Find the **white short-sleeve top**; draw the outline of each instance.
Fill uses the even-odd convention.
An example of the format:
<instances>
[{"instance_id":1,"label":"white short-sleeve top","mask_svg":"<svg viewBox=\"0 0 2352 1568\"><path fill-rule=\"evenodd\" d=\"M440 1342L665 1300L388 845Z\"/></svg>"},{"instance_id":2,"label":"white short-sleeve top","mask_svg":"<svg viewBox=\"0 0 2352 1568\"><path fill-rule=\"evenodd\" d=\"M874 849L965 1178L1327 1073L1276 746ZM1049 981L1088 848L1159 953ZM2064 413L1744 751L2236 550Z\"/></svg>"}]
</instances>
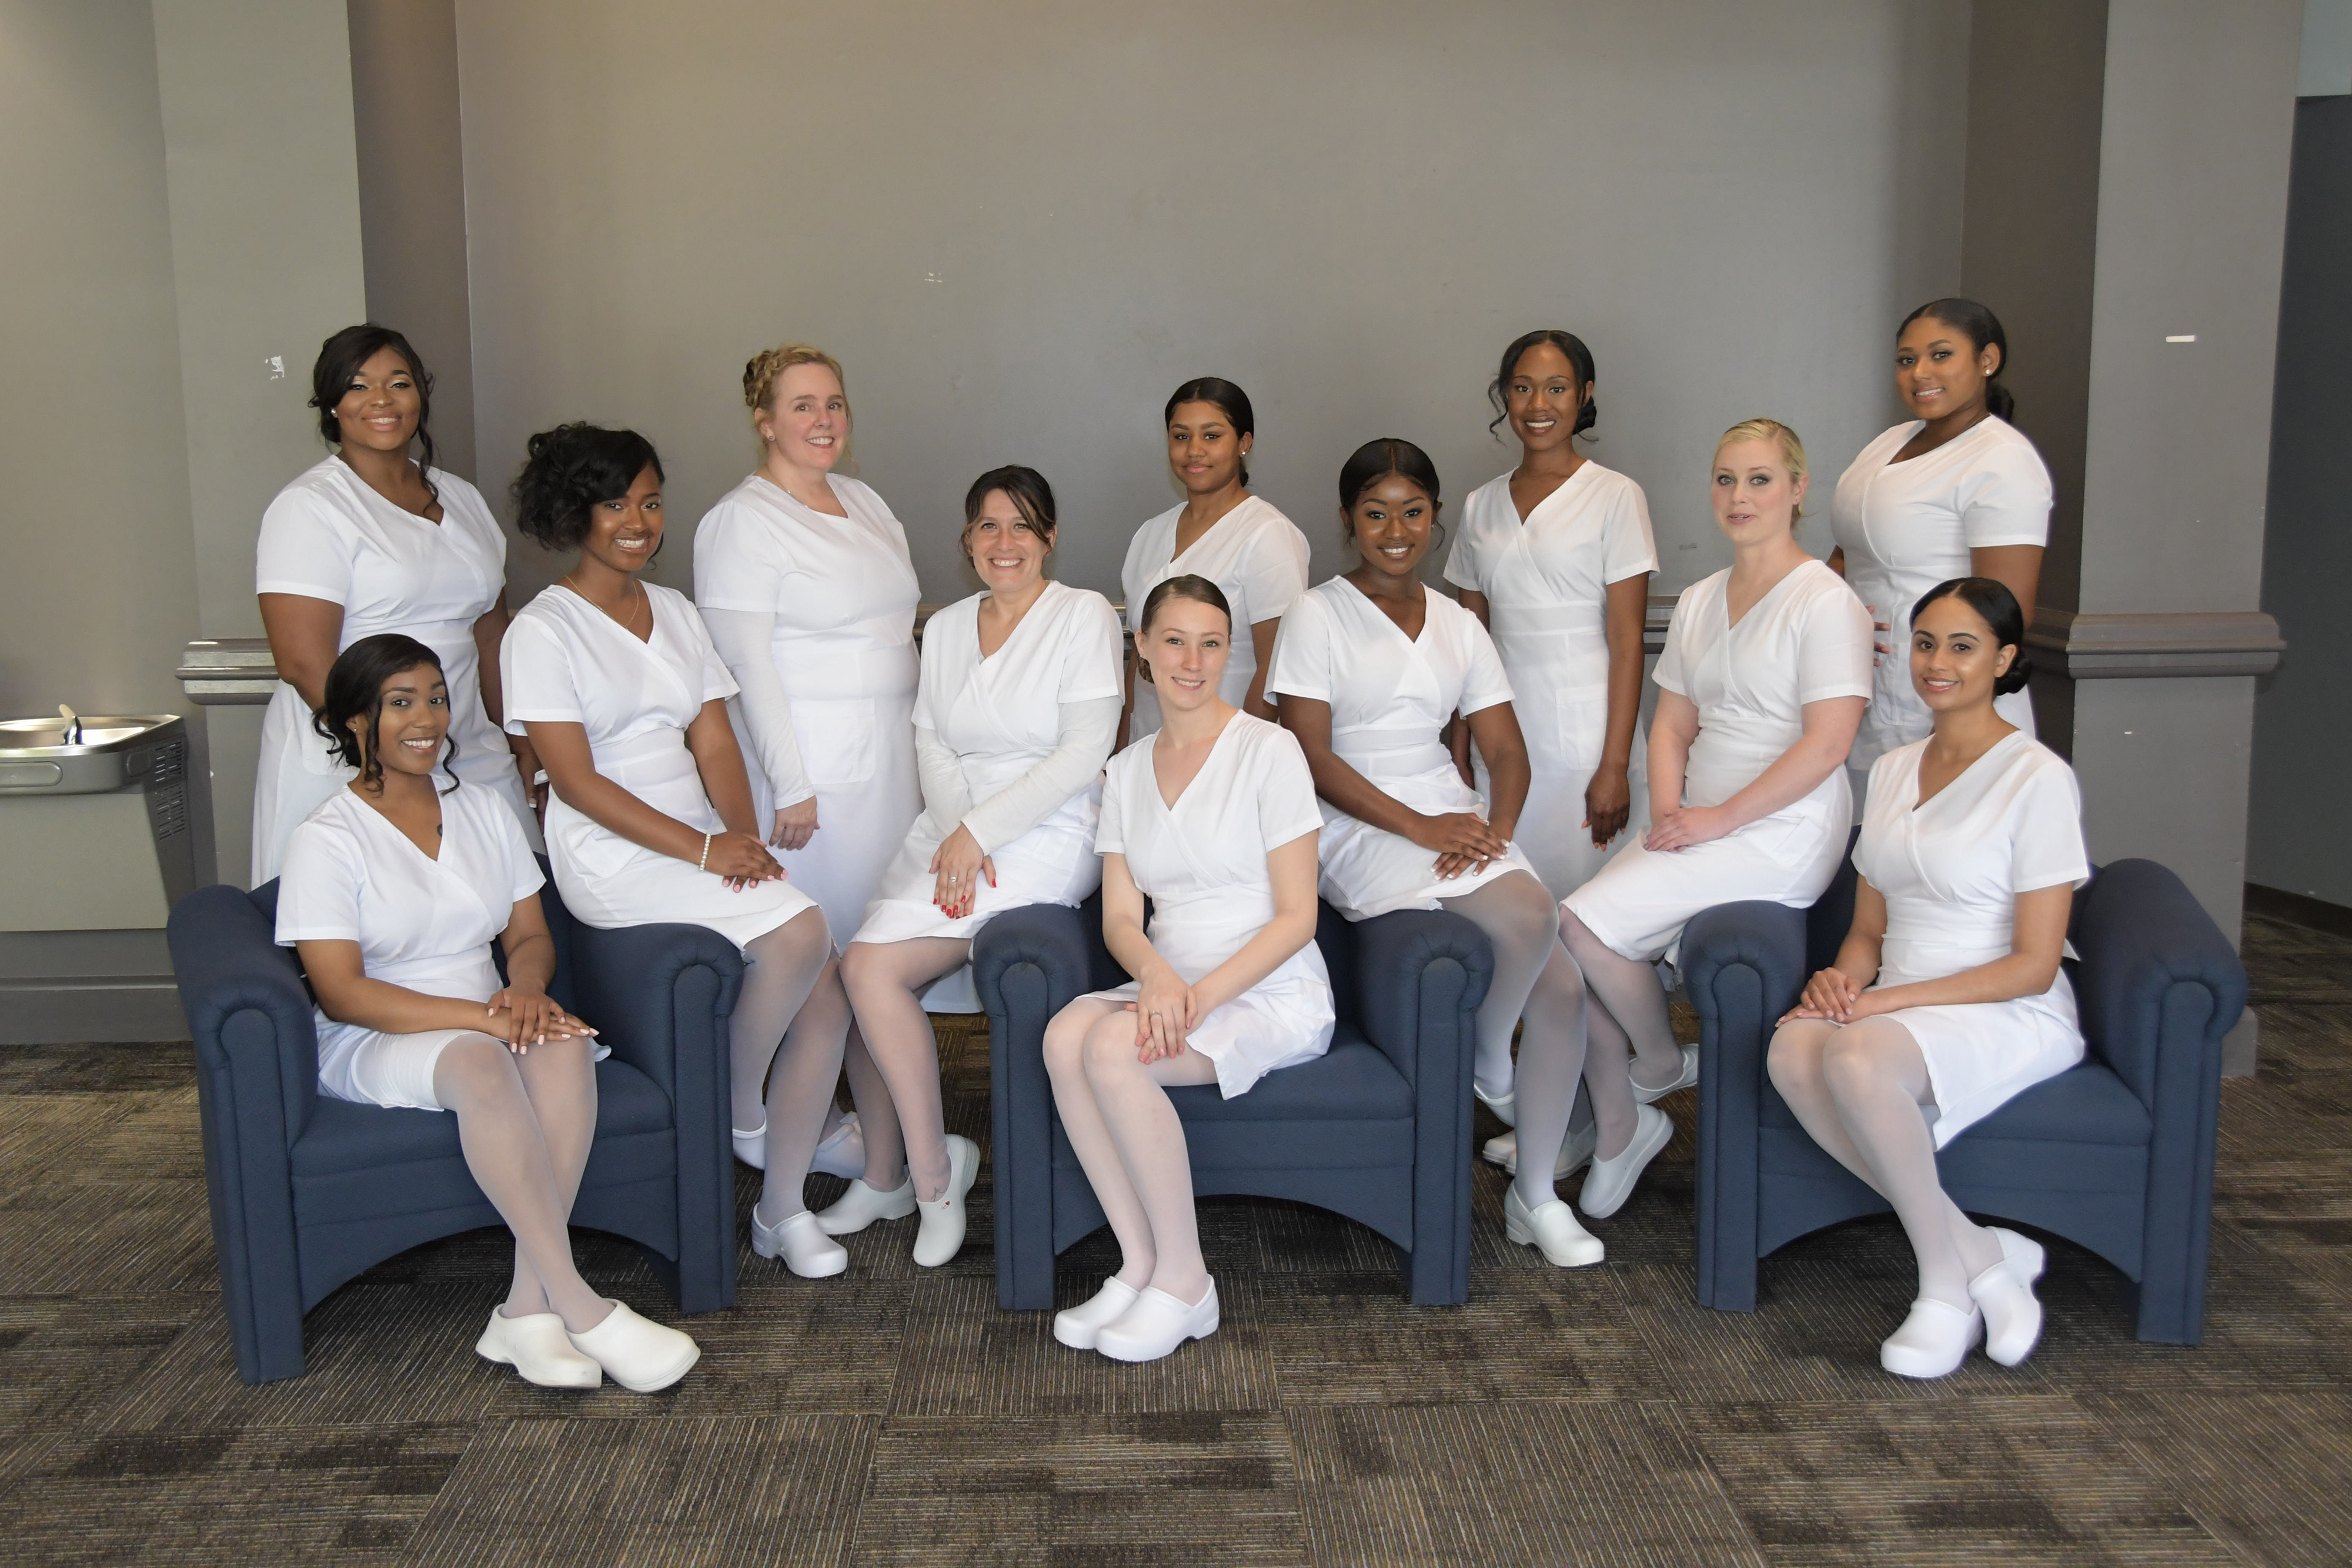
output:
<instances>
[{"instance_id":1,"label":"white short-sleeve top","mask_svg":"<svg viewBox=\"0 0 2352 1568\"><path fill-rule=\"evenodd\" d=\"M955 752L973 803L985 802L1057 749L1062 706L1120 695L1118 616L1100 593L1051 581L994 654L980 653L977 619L985 593L971 596L936 612L926 628L914 720ZM1091 810L1090 789L1066 805L1061 811Z\"/></svg>"},{"instance_id":2,"label":"white short-sleeve top","mask_svg":"<svg viewBox=\"0 0 2352 1568\"><path fill-rule=\"evenodd\" d=\"M1889 429L1868 444L1838 480L1831 507L1832 532L1843 552L1848 580L1874 619L1891 626L1882 640L1893 653L1878 661L1875 689L1851 760L1860 768L1893 747L1925 737L1933 725L1930 714L1911 685L1907 653L1912 608L1921 595L1939 582L1973 574L1971 550L2008 546L2046 547L2053 486L2046 465L2029 439L2003 420L1989 416L1939 447L1898 464L1892 459L1925 423L1910 420ZM2002 716L2031 730L2031 701L2021 692L2002 699Z\"/></svg>"},{"instance_id":3,"label":"white short-sleeve top","mask_svg":"<svg viewBox=\"0 0 2352 1568\"><path fill-rule=\"evenodd\" d=\"M1161 581L1179 575L1198 575L1215 582L1229 601L1234 622L1230 655L1220 683L1220 696L1231 706L1241 706L1258 667L1251 626L1281 617L1307 585L1308 547L1305 536L1286 516L1262 497L1252 495L1222 517L1179 558L1173 552L1182 505L1146 521L1133 537L1121 570L1128 631L1133 633L1150 591ZM1142 736L1159 728L1158 704L1147 683L1138 681L1132 735Z\"/></svg>"},{"instance_id":4,"label":"white short-sleeve top","mask_svg":"<svg viewBox=\"0 0 2352 1568\"><path fill-rule=\"evenodd\" d=\"M1699 709L1699 730L1686 762L1685 801L1696 807L1717 806L1743 789L1802 737L1804 705L1840 696L1868 697L1871 694L1872 626L1868 613L1845 581L1822 562L1809 559L1786 575L1733 626L1727 612L1728 568L1686 589L1677 602L1654 676L1660 687L1685 696Z\"/></svg>"},{"instance_id":5,"label":"white short-sleeve top","mask_svg":"<svg viewBox=\"0 0 2352 1568\"><path fill-rule=\"evenodd\" d=\"M1423 589L1426 613L1420 636L1410 638L1377 604L1344 577L1334 577L1300 596L1283 621L1266 690L1326 702L1332 709L1332 747L1340 759L1385 790L1390 782L1445 768L1458 786L1461 779L1438 736L1454 713L1471 714L1513 699L1513 689L1487 631L1452 598Z\"/></svg>"}]
</instances>

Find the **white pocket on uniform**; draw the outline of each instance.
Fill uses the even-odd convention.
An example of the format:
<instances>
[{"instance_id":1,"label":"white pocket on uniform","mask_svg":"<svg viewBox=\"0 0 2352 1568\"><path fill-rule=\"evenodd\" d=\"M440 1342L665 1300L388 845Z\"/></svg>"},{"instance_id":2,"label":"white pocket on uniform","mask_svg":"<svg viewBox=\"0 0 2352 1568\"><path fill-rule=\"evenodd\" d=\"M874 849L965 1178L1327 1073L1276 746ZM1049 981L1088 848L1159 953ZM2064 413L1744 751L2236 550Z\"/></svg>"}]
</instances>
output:
<instances>
[{"instance_id":1,"label":"white pocket on uniform","mask_svg":"<svg viewBox=\"0 0 2352 1568\"><path fill-rule=\"evenodd\" d=\"M873 779L877 768L877 705L872 698L821 701L795 700L793 704L794 726L803 765L812 784L822 790L856 786Z\"/></svg>"}]
</instances>

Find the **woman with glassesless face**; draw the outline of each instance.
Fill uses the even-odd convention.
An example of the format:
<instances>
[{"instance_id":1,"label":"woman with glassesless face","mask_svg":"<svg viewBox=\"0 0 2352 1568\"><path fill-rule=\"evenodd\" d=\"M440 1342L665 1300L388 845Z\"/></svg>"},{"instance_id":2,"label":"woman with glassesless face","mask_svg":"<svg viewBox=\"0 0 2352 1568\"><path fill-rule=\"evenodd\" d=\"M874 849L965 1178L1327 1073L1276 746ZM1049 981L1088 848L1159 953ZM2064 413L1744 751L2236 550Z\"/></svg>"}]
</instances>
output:
<instances>
[{"instance_id":1,"label":"woman with glassesless face","mask_svg":"<svg viewBox=\"0 0 2352 1568\"><path fill-rule=\"evenodd\" d=\"M474 486L436 467L429 423L430 378L404 337L388 328L362 324L328 338L313 367L311 406L319 411L320 433L337 450L283 488L265 513L257 544L256 591L280 682L265 714L253 813L251 873L257 886L276 876L288 837L314 807L341 789L352 775L311 730L326 675L340 651L373 633L403 632L432 648L449 679L451 735L457 773L509 804L530 842L541 841L529 781L538 767L526 740L504 737L497 656L507 623L504 535Z\"/></svg>"}]
</instances>

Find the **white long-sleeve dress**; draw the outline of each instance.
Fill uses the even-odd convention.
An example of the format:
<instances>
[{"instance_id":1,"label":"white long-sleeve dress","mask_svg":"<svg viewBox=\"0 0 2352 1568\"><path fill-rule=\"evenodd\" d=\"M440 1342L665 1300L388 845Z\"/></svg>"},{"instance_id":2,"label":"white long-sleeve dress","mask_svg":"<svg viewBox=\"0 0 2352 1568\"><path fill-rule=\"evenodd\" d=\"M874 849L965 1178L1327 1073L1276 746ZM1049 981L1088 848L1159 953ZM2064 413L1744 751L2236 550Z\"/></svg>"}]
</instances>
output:
<instances>
[{"instance_id":1,"label":"white long-sleeve dress","mask_svg":"<svg viewBox=\"0 0 2352 1568\"><path fill-rule=\"evenodd\" d=\"M2012 951L2015 898L2021 894L2066 883L2080 888L2089 877L2078 784L2065 761L2022 732L2003 738L1925 803L1919 800L1919 765L1927 743L1924 738L1885 754L1874 764L1854 864L1886 900L1887 924L1874 989L1937 979L1998 960ZM1937 1148L2024 1090L2080 1062L2085 1049L2070 981L2062 968L2045 992L2008 1001L1907 1008L1885 1015L1906 1027L1926 1061L1937 1110L1932 1129Z\"/></svg>"},{"instance_id":2,"label":"white long-sleeve dress","mask_svg":"<svg viewBox=\"0 0 2352 1568\"><path fill-rule=\"evenodd\" d=\"M1107 771L1097 843L1100 852L1123 854L1130 877L1154 905L1147 935L1154 948L1189 982L1195 982L1234 956L1270 922L1276 911L1267 853L1318 829L1321 820L1308 767L1297 739L1275 725L1236 712L1172 807L1162 799L1152 760L1156 732L1113 757ZM1212 1059L1223 1097L1242 1095L1267 1072L1314 1059L1328 1051L1335 1026L1334 995L1320 951L1312 939L1246 993L1212 1010L1188 1036L1188 1048ZM1133 981L1096 997L1133 1002L1141 988Z\"/></svg>"},{"instance_id":3,"label":"white long-sleeve dress","mask_svg":"<svg viewBox=\"0 0 2352 1568\"><path fill-rule=\"evenodd\" d=\"M819 829L803 850L777 852L792 880L824 907L837 944L856 932L884 872L922 807L911 719L919 669L911 630L920 592L901 525L869 486L836 474L828 482L848 516L816 513L758 474L738 485L700 520L695 538L695 599L700 608L773 617L770 653L773 674L736 667L742 692L730 706L752 777L754 801L764 831L772 827L774 808L816 798Z\"/></svg>"},{"instance_id":4,"label":"white long-sleeve dress","mask_svg":"<svg viewBox=\"0 0 2352 1568\"><path fill-rule=\"evenodd\" d=\"M709 800L685 734L708 701L731 696L736 688L693 605L676 591L647 583L652 631L644 640L562 583L544 590L515 616L500 652L509 729L520 734L529 721L577 723L584 727L598 773L663 813L699 831L722 832L725 827ZM571 914L598 929L667 922L699 924L744 946L813 906L813 899L790 880L764 882L736 891L716 873L633 841L597 822L553 790L545 829L557 885Z\"/></svg>"},{"instance_id":5,"label":"white long-sleeve dress","mask_svg":"<svg viewBox=\"0 0 2352 1568\"><path fill-rule=\"evenodd\" d=\"M1783 577L1734 625L1727 616L1728 568L1694 585L1678 601L1654 679L1697 706L1700 725L1687 758L1683 800L1690 807L1718 806L1747 787L1801 737L1806 703L1870 695L1871 627L1867 612L1842 579L1819 561L1808 560ZM1637 837L1563 903L1604 944L1623 956L1644 961L1675 956L1684 924L1704 908L1759 899L1806 908L1827 888L1845 851L1853 810L1845 769L1833 767L1821 783L1801 799L1719 839L1675 851L1653 852Z\"/></svg>"},{"instance_id":6,"label":"white long-sleeve dress","mask_svg":"<svg viewBox=\"0 0 2352 1568\"><path fill-rule=\"evenodd\" d=\"M1607 590L1616 582L1654 573L1658 563L1644 494L1633 479L1589 460L1521 519L1506 474L1471 493L1444 571L1447 582L1486 596L1492 632L1529 754L1532 781L1515 841L1555 897L1564 897L1598 873L1612 851L1593 845L1586 821L1585 794L1606 745L1610 656L1606 635ZM1632 806L1624 832L1637 840L1650 824L1645 737L1637 718L1628 768ZM1476 771L1480 791L1492 797L1483 757Z\"/></svg>"},{"instance_id":7,"label":"white long-sleeve dress","mask_svg":"<svg viewBox=\"0 0 2352 1568\"><path fill-rule=\"evenodd\" d=\"M1229 706L1242 706L1258 665L1251 628L1258 622L1280 618L1307 585L1308 545L1304 534L1270 502L1252 494L1223 517L1179 557L1174 549L1182 505L1147 520L1133 536L1120 572L1129 632L1137 634L1146 599L1157 584L1177 575L1197 575L1214 581L1228 600L1233 615L1233 636L1228 659L1219 684L1219 695ZM1130 737L1157 732L1161 712L1150 685L1138 675Z\"/></svg>"},{"instance_id":8,"label":"white long-sleeve dress","mask_svg":"<svg viewBox=\"0 0 2352 1568\"><path fill-rule=\"evenodd\" d=\"M506 540L478 490L462 478L435 468L425 474L445 514L438 524L397 507L375 492L338 456L328 456L282 488L265 513L256 548L256 591L328 601L343 608L338 652L368 636L397 632L425 644L439 657L448 689L457 775L506 802L529 842L537 843L540 831L513 758L481 699L473 623L495 606L504 587ZM316 807L343 789L354 772L336 759L313 727L311 711L290 683L279 682L264 716L252 819L251 874L256 887L278 875L289 836Z\"/></svg>"},{"instance_id":9,"label":"white long-sleeve dress","mask_svg":"<svg viewBox=\"0 0 2352 1568\"><path fill-rule=\"evenodd\" d=\"M1331 706L1333 752L1364 779L1400 803L1425 814L1487 811L1487 802L1463 779L1439 734L1455 711L1468 715L1513 701L1513 692L1492 641L1475 617L1450 598L1423 588L1426 614L1420 636L1410 639L1391 617L1343 576L1302 594L1284 618L1266 691L1323 701ZM1352 921L1403 908L1436 909L1440 898L1461 896L1514 871L1534 872L1517 846L1483 870L1441 880L1433 853L1399 834L1365 823L1325 800L1318 849L1321 895Z\"/></svg>"}]
</instances>

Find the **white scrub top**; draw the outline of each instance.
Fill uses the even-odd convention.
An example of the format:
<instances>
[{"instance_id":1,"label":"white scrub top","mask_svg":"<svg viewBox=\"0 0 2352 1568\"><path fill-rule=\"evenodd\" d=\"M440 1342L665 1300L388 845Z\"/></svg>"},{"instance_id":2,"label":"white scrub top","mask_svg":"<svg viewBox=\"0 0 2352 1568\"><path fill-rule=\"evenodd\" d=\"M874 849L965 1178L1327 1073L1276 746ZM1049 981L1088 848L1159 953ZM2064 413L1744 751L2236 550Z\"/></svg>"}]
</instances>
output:
<instances>
[{"instance_id":1,"label":"white scrub top","mask_svg":"<svg viewBox=\"0 0 2352 1568\"><path fill-rule=\"evenodd\" d=\"M500 653L509 730L523 735L527 721L575 723L584 727L597 772L659 811L699 831L723 832L724 825L709 800L685 733L708 701L730 696L737 689L692 603L677 591L646 582L652 633L644 641L571 589L559 583L545 590L516 614ZM598 929L676 921L705 925L742 947L813 906L814 901L787 879L733 890L718 875L610 831L551 790L545 830L555 878L568 910Z\"/></svg>"},{"instance_id":2,"label":"white scrub top","mask_svg":"<svg viewBox=\"0 0 2352 1568\"><path fill-rule=\"evenodd\" d=\"M1242 706L1258 666L1251 627L1281 617L1307 585L1308 545L1304 534L1270 503L1253 494L1219 519L1179 558L1173 552L1182 505L1146 521L1134 534L1120 573L1129 634L1138 632L1146 598L1157 584L1178 575L1196 575L1213 580L1227 598L1234 616L1230 655L1219 685L1219 696L1230 706ZM1160 706L1150 684L1139 675L1135 684L1135 706L1129 734L1135 737L1156 732L1160 725Z\"/></svg>"},{"instance_id":3,"label":"white scrub top","mask_svg":"<svg viewBox=\"0 0 2352 1568\"><path fill-rule=\"evenodd\" d=\"M2089 879L2079 789L2069 765L2034 739L2016 732L1998 742L1924 805L1917 798L1925 739L1888 752L1874 765L1854 864L1885 899L1888 921L1874 989L1940 978L2005 957L2012 951L2015 898L2021 894ZM2085 1053L2072 987L2063 967L2044 993L2003 1002L1912 1007L1885 1015L1910 1031L1926 1061L1937 1109L1933 1130L1937 1148L2031 1085L2073 1067Z\"/></svg>"},{"instance_id":4,"label":"white scrub top","mask_svg":"<svg viewBox=\"0 0 2352 1568\"><path fill-rule=\"evenodd\" d=\"M1331 743L1336 755L1389 797L1423 815L1469 811L1486 818L1489 804L1463 779L1439 734L1451 716L1512 703L1513 691L1489 635L1475 616L1450 598L1423 588L1426 617L1419 638L1409 638L1391 618L1345 578L1339 576L1301 595L1284 618L1266 690L1326 702L1332 709ZM1403 908L1437 909L1441 898L1460 896L1516 870L1534 873L1517 847L1480 872L1441 880L1432 852L1404 837L1361 821L1325 800L1318 849L1322 896L1352 921Z\"/></svg>"},{"instance_id":5,"label":"white scrub top","mask_svg":"<svg viewBox=\"0 0 2352 1568\"><path fill-rule=\"evenodd\" d=\"M996 653L983 657L979 651L978 610L989 595L979 593L937 612L926 626L914 722L954 752L971 805L982 804L1022 778L1058 747L1061 705L1120 695L1119 627L1116 612L1104 595L1050 582ZM951 919L936 908L930 860L961 819L941 821L930 808L919 815L887 872L855 939L879 944L929 936L969 940L996 913L1031 904L1076 906L1100 884L1100 862L1094 842L1101 790L1097 779L1016 839L987 852L996 872L993 885L982 880L971 915Z\"/></svg>"},{"instance_id":6,"label":"white scrub top","mask_svg":"<svg viewBox=\"0 0 2352 1568\"><path fill-rule=\"evenodd\" d=\"M543 884L539 866L507 803L488 790L463 784L441 798L443 830L438 858L429 858L393 823L345 787L328 799L290 832L279 882L275 939L282 946L310 939L357 942L367 977L430 996L486 1002L502 988L489 945L511 921L513 905ZM332 1020L315 1009L320 1092L340 1100L436 1110L429 1076L439 1050L467 1030L452 1030L396 1036Z\"/></svg>"},{"instance_id":7,"label":"white scrub top","mask_svg":"<svg viewBox=\"0 0 2352 1568\"><path fill-rule=\"evenodd\" d=\"M1295 737L1274 725L1237 711L1229 720L1200 770L1171 808L1161 795L1151 759L1156 732L1113 757L1107 770L1097 845L1101 853L1121 853L1135 883L1154 904L1147 936L1154 948L1189 982L1197 981L1231 957L1271 921L1275 909L1267 853L1318 829L1320 817L1307 761ZM1212 1059L1223 1097L1243 1094L1267 1072L1319 1057L1328 1051L1335 1025L1334 997L1320 950L1312 939L1249 991L1209 1013L1188 1036L1188 1047ZM1140 986L1134 982L1095 996L1120 1001L1135 1000Z\"/></svg>"},{"instance_id":8,"label":"white scrub top","mask_svg":"<svg viewBox=\"0 0 2352 1568\"><path fill-rule=\"evenodd\" d=\"M752 475L718 502L698 526L694 545L696 600L701 606L775 615L772 653L787 696L805 779L770 779L764 767L751 766L754 801L764 832L772 828L774 807L816 796L820 825L803 850L776 852L791 878L824 907L837 945L856 931L881 877L922 806L913 741L912 711L919 672L912 628L920 591L901 525L870 486L836 474L828 482L849 516L839 517L808 509L762 476ZM747 760L761 758L737 701L730 705Z\"/></svg>"},{"instance_id":9,"label":"white scrub top","mask_svg":"<svg viewBox=\"0 0 2352 1568\"><path fill-rule=\"evenodd\" d=\"M1533 779L1515 841L1555 896L1565 896L1599 871L1611 852L1591 842L1584 796L1605 747L1608 708L1607 588L1615 582L1655 572L1658 563L1644 494L1633 479L1589 460L1521 519L1505 474L1470 495L1444 571L1447 582L1486 596L1492 631L1529 753ZM1645 735L1637 719L1628 770L1632 804L1625 832L1638 838L1649 823ZM1492 798L1483 758L1478 758L1479 789Z\"/></svg>"},{"instance_id":10,"label":"white scrub top","mask_svg":"<svg viewBox=\"0 0 2352 1568\"><path fill-rule=\"evenodd\" d=\"M264 515L257 544L256 591L322 600L343 607L338 652L370 635L399 632L437 653L450 695L450 736L458 745L454 767L459 777L506 800L531 843L540 832L514 759L481 702L473 623L494 607L504 586L505 538L475 486L437 468L426 473L445 514L438 524L397 507L376 493L339 457L330 455L280 490ZM254 803L251 871L256 887L277 876L289 836L316 806L345 787L354 771L336 761L312 727L312 714L292 685L280 682L265 713Z\"/></svg>"},{"instance_id":11,"label":"white scrub top","mask_svg":"<svg viewBox=\"0 0 2352 1568\"><path fill-rule=\"evenodd\" d=\"M1867 612L1842 579L1819 560L1808 560L1789 573L1733 626L1727 611L1728 568L1690 587L1678 601L1654 676L1660 687L1687 697L1698 708L1700 727L1687 758L1684 799L1692 807L1718 806L1748 786L1802 737L1802 706L1820 700L1870 695L1871 625ZM1807 908L1825 891L1843 856L1853 811L1845 769L1834 768L1809 795L1720 839L1676 851L1651 852L1636 838L1563 904L1605 944L1622 956L1644 961L1676 955L1683 926L1692 915L1713 905L1756 899Z\"/></svg>"},{"instance_id":12,"label":"white scrub top","mask_svg":"<svg viewBox=\"0 0 2352 1568\"><path fill-rule=\"evenodd\" d=\"M1892 427L1865 446L1837 483L1831 508L1832 531L1844 556L1847 580L1876 621L1891 624L1880 640L1894 652L1877 657L1872 696L1848 764L1864 769L1887 750L1927 737L1933 718L1911 684L1908 653L1911 610L1922 594L1940 582L1973 574L1971 549L2009 546L2046 547L2053 491L2047 467L2029 439L2000 418L1989 416L1941 446L1899 464L1891 459L1925 424L1913 420ZM2034 730L2031 698L2021 691L1996 698L1996 712L2031 737Z\"/></svg>"}]
</instances>

